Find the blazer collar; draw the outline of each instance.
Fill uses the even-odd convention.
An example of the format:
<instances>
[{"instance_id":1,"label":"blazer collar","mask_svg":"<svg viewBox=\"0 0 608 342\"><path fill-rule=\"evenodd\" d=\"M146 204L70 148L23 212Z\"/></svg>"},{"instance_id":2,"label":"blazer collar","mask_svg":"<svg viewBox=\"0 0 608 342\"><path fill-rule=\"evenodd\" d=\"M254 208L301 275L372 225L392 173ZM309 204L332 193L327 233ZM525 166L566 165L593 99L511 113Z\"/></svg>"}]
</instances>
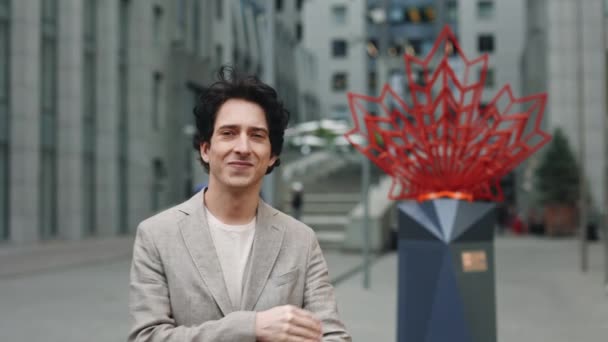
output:
<instances>
[{"instance_id":1,"label":"blazer collar","mask_svg":"<svg viewBox=\"0 0 608 342\"><path fill-rule=\"evenodd\" d=\"M223 314L227 315L237 309L232 304L227 289L216 249L212 239L206 217L203 190L196 194L177 208L188 216L180 222L179 227L186 246L204 282ZM262 291L278 256L282 244L284 233L284 227L273 224L273 218L279 212L260 199L258 204L255 235L249 262L249 269L244 280L245 284L242 296L241 309L246 310L253 310Z\"/></svg>"},{"instance_id":2,"label":"blazer collar","mask_svg":"<svg viewBox=\"0 0 608 342\"><path fill-rule=\"evenodd\" d=\"M248 264L249 266L246 275L241 304L241 310L252 311L256 304L261 293L264 288L280 252L283 241L285 230L283 226L277 225L275 216L280 213L260 199L257 212L256 230L252 250Z\"/></svg>"}]
</instances>

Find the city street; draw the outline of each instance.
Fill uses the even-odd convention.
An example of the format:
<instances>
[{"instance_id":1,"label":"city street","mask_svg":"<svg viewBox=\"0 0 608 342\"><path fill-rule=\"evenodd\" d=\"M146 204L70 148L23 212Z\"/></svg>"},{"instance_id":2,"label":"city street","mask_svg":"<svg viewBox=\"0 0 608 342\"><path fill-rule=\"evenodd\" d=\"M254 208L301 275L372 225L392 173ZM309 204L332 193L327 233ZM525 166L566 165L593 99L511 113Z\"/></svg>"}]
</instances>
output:
<instances>
[{"instance_id":1,"label":"city street","mask_svg":"<svg viewBox=\"0 0 608 342\"><path fill-rule=\"evenodd\" d=\"M554 342L603 341L608 334L608 299L603 290L603 252L601 244L591 244L590 272L582 275L578 270L578 242L573 239L547 239L503 237L497 240L497 293L499 341L550 341ZM95 263L89 260L86 264L0 276L0 341L92 341L125 341L129 323L127 308L129 259L124 257ZM391 253L381 257L373 264L371 290L363 290L360 273L339 282L336 289L341 314L355 341L394 341L396 334L396 254ZM327 258L333 281L357 267L360 260L358 255L327 251ZM127 244L114 242L123 248Z\"/></svg>"}]
</instances>

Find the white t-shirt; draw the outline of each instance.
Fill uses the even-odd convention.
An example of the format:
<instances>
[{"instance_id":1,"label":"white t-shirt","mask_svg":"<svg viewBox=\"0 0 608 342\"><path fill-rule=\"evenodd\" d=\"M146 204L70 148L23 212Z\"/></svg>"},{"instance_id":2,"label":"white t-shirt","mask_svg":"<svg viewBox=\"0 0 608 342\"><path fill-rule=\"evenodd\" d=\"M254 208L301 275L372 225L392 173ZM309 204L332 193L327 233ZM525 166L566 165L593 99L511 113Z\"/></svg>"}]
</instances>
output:
<instances>
[{"instance_id":1,"label":"white t-shirt","mask_svg":"<svg viewBox=\"0 0 608 342\"><path fill-rule=\"evenodd\" d=\"M247 264L254 238L256 217L255 217L248 223L244 225L229 225L225 224L211 214L209 210L205 208L210 231L218 256L229 295L234 307L239 308L240 306L243 284L244 272Z\"/></svg>"}]
</instances>

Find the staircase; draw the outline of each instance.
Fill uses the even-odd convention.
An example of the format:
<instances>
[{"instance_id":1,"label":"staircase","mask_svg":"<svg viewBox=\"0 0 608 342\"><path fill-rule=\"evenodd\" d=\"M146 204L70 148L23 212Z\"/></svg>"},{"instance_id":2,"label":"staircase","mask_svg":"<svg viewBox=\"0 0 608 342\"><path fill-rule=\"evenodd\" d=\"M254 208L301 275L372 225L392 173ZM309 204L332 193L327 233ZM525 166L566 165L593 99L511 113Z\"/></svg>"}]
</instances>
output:
<instances>
[{"instance_id":1,"label":"staircase","mask_svg":"<svg viewBox=\"0 0 608 342\"><path fill-rule=\"evenodd\" d=\"M361 200L361 165L352 159L340 168L334 170L325 177L311 181L304 181L302 216L300 220L315 230L318 239L323 249L336 249L341 248L345 235L345 227L348 223L348 216L350 212ZM289 214L290 209L290 191L286 191L284 201L284 207ZM380 172L372 166L372 183L377 182Z\"/></svg>"}]
</instances>

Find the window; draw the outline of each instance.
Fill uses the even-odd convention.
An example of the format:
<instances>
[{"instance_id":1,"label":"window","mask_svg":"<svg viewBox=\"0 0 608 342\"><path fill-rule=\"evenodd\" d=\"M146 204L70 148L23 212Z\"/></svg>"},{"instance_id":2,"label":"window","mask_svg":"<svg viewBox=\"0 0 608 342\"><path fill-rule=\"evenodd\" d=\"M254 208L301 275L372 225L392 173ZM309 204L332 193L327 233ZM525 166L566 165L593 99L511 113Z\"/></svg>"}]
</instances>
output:
<instances>
[{"instance_id":1,"label":"window","mask_svg":"<svg viewBox=\"0 0 608 342\"><path fill-rule=\"evenodd\" d=\"M154 129L157 130L160 128L161 124L160 114L161 112L160 103L162 98L162 82L163 78L161 72L155 72L153 76L153 87L152 102L153 100L152 107L152 124Z\"/></svg>"},{"instance_id":2,"label":"window","mask_svg":"<svg viewBox=\"0 0 608 342\"><path fill-rule=\"evenodd\" d=\"M200 4L198 0L193 1L192 16L192 25L191 23L192 36L193 52L197 55L199 54L200 42L200 33L201 29L200 14Z\"/></svg>"},{"instance_id":3,"label":"window","mask_svg":"<svg viewBox=\"0 0 608 342\"><path fill-rule=\"evenodd\" d=\"M118 171L118 179L116 191L117 197L118 214L117 216L118 232L122 234L127 233L129 229L128 214L129 216L129 206L128 201L129 197L128 164L129 156L128 152L129 146L129 105L129 62L128 64L129 52L130 12L130 4L129 0L122 0L119 9L119 26L118 30L119 34L118 85L117 89L118 93L117 97L119 110L117 127L118 137L117 163Z\"/></svg>"},{"instance_id":4,"label":"window","mask_svg":"<svg viewBox=\"0 0 608 342\"><path fill-rule=\"evenodd\" d=\"M283 7L283 1L281 0L275 0L275 8L277 12L278 12L282 11Z\"/></svg>"},{"instance_id":5,"label":"window","mask_svg":"<svg viewBox=\"0 0 608 342\"><path fill-rule=\"evenodd\" d=\"M163 180L165 177L165 168L163 162L159 159L154 159L152 162L153 181L151 191L151 209L154 213L161 209L161 199L163 188Z\"/></svg>"},{"instance_id":6,"label":"window","mask_svg":"<svg viewBox=\"0 0 608 342\"><path fill-rule=\"evenodd\" d=\"M347 74L343 72L334 73L332 77L332 89L335 91L342 91L346 90L348 85Z\"/></svg>"},{"instance_id":7,"label":"window","mask_svg":"<svg viewBox=\"0 0 608 342\"><path fill-rule=\"evenodd\" d=\"M479 19L490 19L494 17L494 5L493 1L486 0L482 0L477 2L477 15Z\"/></svg>"},{"instance_id":8,"label":"window","mask_svg":"<svg viewBox=\"0 0 608 342\"><path fill-rule=\"evenodd\" d=\"M296 38L296 39L299 43L302 39L303 32L302 25L301 23L297 23L295 28Z\"/></svg>"},{"instance_id":9,"label":"window","mask_svg":"<svg viewBox=\"0 0 608 342\"><path fill-rule=\"evenodd\" d=\"M223 63L223 49L222 45L218 45L220 44L216 45L216 60L218 65Z\"/></svg>"},{"instance_id":10,"label":"window","mask_svg":"<svg viewBox=\"0 0 608 342\"><path fill-rule=\"evenodd\" d=\"M223 6L224 0L216 0L215 3L216 15L216 19L221 20L222 20L223 16Z\"/></svg>"},{"instance_id":11,"label":"window","mask_svg":"<svg viewBox=\"0 0 608 342\"><path fill-rule=\"evenodd\" d=\"M8 111L9 88L10 76L9 60L10 58L10 20L8 10L0 1L0 108L4 108ZM0 109L0 113L6 113L1 109ZM2 120L1 116L0 120Z\"/></svg>"},{"instance_id":12,"label":"window","mask_svg":"<svg viewBox=\"0 0 608 342\"><path fill-rule=\"evenodd\" d=\"M405 22L405 11L400 7L394 7L389 10L389 12L388 19L390 23L397 24Z\"/></svg>"},{"instance_id":13,"label":"window","mask_svg":"<svg viewBox=\"0 0 608 342\"><path fill-rule=\"evenodd\" d=\"M412 6L405 9L404 8L404 12L405 22L412 23L431 23L435 21L436 15L435 10L433 6Z\"/></svg>"},{"instance_id":14,"label":"window","mask_svg":"<svg viewBox=\"0 0 608 342\"><path fill-rule=\"evenodd\" d=\"M486 77L484 87L489 88L493 88L495 85L495 72L494 68L488 68L486 73ZM481 70L480 72L480 79L481 77Z\"/></svg>"},{"instance_id":15,"label":"window","mask_svg":"<svg viewBox=\"0 0 608 342\"><path fill-rule=\"evenodd\" d=\"M389 45L388 52L389 56L394 56L401 55L405 52L404 51L403 43L396 41L391 41Z\"/></svg>"},{"instance_id":16,"label":"window","mask_svg":"<svg viewBox=\"0 0 608 342\"><path fill-rule=\"evenodd\" d=\"M430 23L434 22L436 17L435 8L432 6L425 6L420 9L422 22L426 23Z\"/></svg>"},{"instance_id":17,"label":"window","mask_svg":"<svg viewBox=\"0 0 608 342\"><path fill-rule=\"evenodd\" d=\"M239 66L239 59L240 57L239 50L235 47L232 52L232 54L233 64L238 67Z\"/></svg>"},{"instance_id":18,"label":"window","mask_svg":"<svg viewBox=\"0 0 608 342\"><path fill-rule=\"evenodd\" d=\"M375 90L377 85L377 75L376 71L369 71L368 76L368 88L370 91L371 92Z\"/></svg>"},{"instance_id":19,"label":"window","mask_svg":"<svg viewBox=\"0 0 608 342\"><path fill-rule=\"evenodd\" d=\"M455 1L451 1L447 3L446 10L447 17L448 21L453 22L457 22L458 20L458 9L457 2Z\"/></svg>"},{"instance_id":20,"label":"window","mask_svg":"<svg viewBox=\"0 0 608 342\"><path fill-rule=\"evenodd\" d=\"M129 17L129 0L122 0L120 4L119 15L119 27L118 31L119 37L118 36L119 52L119 63L126 61L126 53L128 49L129 43Z\"/></svg>"},{"instance_id":21,"label":"window","mask_svg":"<svg viewBox=\"0 0 608 342\"><path fill-rule=\"evenodd\" d=\"M8 215L9 215L9 136L9 107L10 89L9 85L10 79L10 19L9 14L10 12L9 1L5 1L0 2L0 240L8 240L10 236Z\"/></svg>"},{"instance_id":22,"label":"window","mask_svg":"<svg viewBox=\"0 0 608 342\"><path fill-rule=\"evenodd\" d=\"M82 185L83 215L84 231L85 235L95 235L96 231L96 171L96 87L96 19L96 0L83 1L83 68L82 79L83 83L82 88L83 104L82 113L82 143L83 150L82 161L83 165L82 172Z\"/></svg>"},{"instance_id":23,"label":"window","mask_svg":"<svg viewBox=\"0 0 608 342\"><path fill-rule=\"evenodd\" d=\"M163 10L161 6L155 5L153 11L154 20L153 25L153 39L155 47L160 47L162 44L163 38L162 34L163 30L162 28L163 24L162 22L163 14Z\"/></svg>"},{"instance_id":24,"label":"window","mask_svg":"<svg viewBox=\"0 0 608 342\"><path fill-rule=\"evenodd\" d=\"M335 57L346 57L347 53L347 42L344 40L338 39L332 41L332 56Z\"/></svg>"},{"instance_id":25,"label":"window","mask_svg":"<svg viewBox=\"0 0 608 342\"><path fill-rule=\"evenodd\" d=\"M342 5L337 5L339 6L333 6L331 11L332 13L332 21L334 25L339 26L345 25L347 22L347 10L346 6Z\"/></svg>"},{"instance_id":26,"label":"window","mask_svg":"<svg viewBox=\"0 0 608 342\"><path fill-rule=\"evenodd\" d=\"M85 48L86 50L90 44L94 43L96 30L96 0L87 0L83 2L83 15L82 19L83 31L83 37Z\"/></svg>"},{"instance_id":27,"label":"window","mask_svg":"<svg viewBox=\"0 0 608 342\"><path fill-rule=\"evenodd\" d=\"M479 52L487 52L489 53L494 52L494 36L490 34L484 34L478 36L478 48Z\"/></svg>"},{"instance_id":28,"label":"window","mask_svg":"<svg viewBox=\"0 0 608 342\"><path fill-rule=\"evenodd\" d=\"M423 42L421 39L410 39L407 44L408 47L412 47L411 48L410 52L411 50L415 56L420 54L422 50L422 46Z\"/></svg>"},{"instance_id":29,"label":"window","mask_svg":"<svg viewBox=\"0 0 608 342\"><path fill-rule=\"evenodd\" d=\"M39 196L40 238L45 239L56 237L58 232L57 227L57 109L57 76L58 62L57 58L58 48L57 44L58 30L58 11L57 0L42 1L41 13L40 68L40 111L41 115L40 126L40 171L39 176L40 192Z\"/></svg>"},{"instance_id":30,"label":"window","mask_svg":"<svg viewBox=\"0 0 608 342\"><path fill-rule=\"evenodd\" d=\"M347 105L333 105L331 109L331 114L330 114L332 119L347 119L349 116L349 109Z\"/></svg>"}]
</instances>

